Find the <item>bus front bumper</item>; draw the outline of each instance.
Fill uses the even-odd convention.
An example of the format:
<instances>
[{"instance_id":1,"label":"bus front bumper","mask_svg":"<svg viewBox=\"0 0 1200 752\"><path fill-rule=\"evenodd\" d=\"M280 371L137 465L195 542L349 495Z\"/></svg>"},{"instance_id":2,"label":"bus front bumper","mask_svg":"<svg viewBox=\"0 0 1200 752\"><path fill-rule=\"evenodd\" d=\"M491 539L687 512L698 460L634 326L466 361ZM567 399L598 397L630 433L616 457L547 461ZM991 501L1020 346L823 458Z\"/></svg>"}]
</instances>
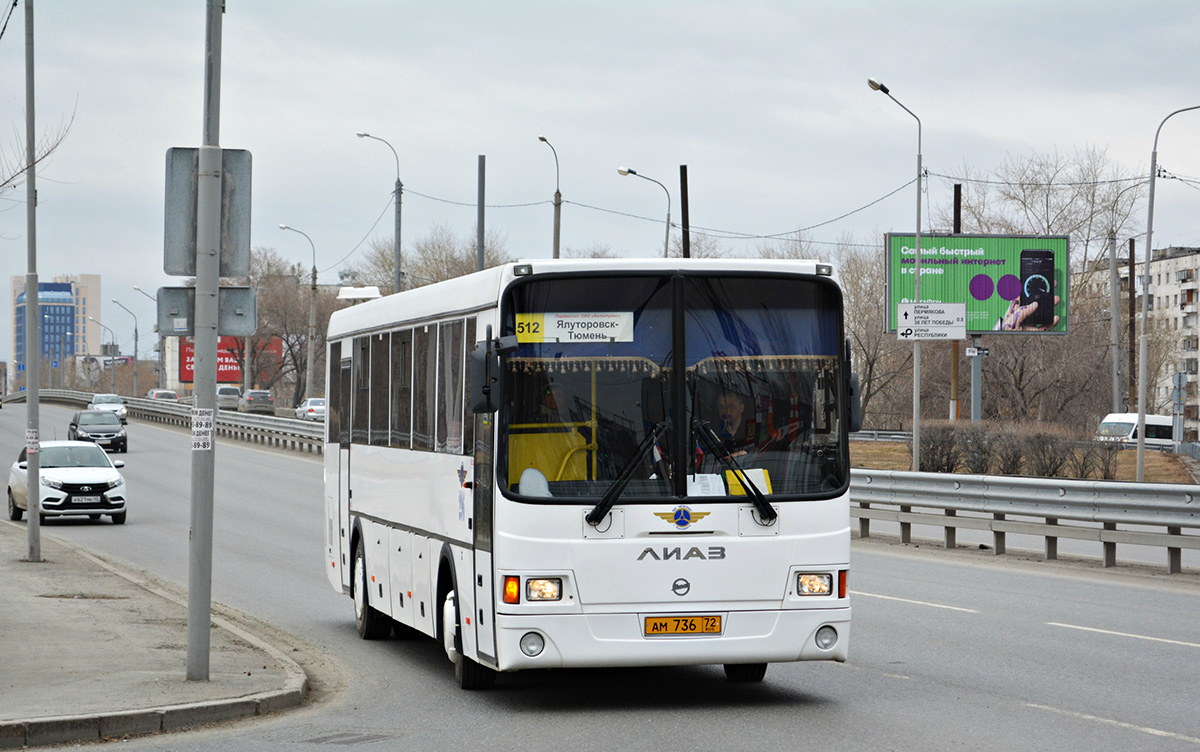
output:
<instances>
[{"instance_id":1,"label":"bus front bumper","mask_svg":"<svg viewBox=\"0 0 1200 752\"><path fill-rule=\"evenodd\" d=\"M600 613L523 616L498 614L496 621L497 655L500 671L546 668L617 667L788 662L812 660L846 661L848 655L851 608L713 612L723 616L721 634L645 636L644 631L645 617L659 616L662 612L630 613ZM834 629L836 640L827 647L819 646L817 636L824 626ZM532 633L539 635L544 646L537 655L526 655L521 643L537 645L538 640L526 638ZM824 630L821 635L827 642L831 632Z\"/></svg>"}]
</instances>

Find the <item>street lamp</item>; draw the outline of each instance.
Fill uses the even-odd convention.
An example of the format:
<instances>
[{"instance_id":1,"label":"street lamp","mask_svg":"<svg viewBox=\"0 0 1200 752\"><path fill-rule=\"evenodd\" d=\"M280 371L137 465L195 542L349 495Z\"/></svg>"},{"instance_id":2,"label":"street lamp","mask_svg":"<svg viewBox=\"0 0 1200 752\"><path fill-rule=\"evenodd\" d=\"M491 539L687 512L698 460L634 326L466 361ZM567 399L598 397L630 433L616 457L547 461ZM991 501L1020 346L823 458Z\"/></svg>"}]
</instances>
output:
<instances>
[{"instance_id":1,"label":"street lamp","mask_svg":"<svg viewBox=\"0 0 1200 752\"><path fill-rule=\"evenodd\" d=\"M916 180L917 192L914 279L914 302L920 302L921 218L922 174L921 121L915 114L891 95L888 87L874 78L868 78L868 85L872 90L879 91L886 95L917 121L918 131L917 172ZM912 468L914 472L920 471L920 391L921 343L919 339L913 339L913 443L912 448L913 464Z\"/></svg>"},{"instance_id":2,"label":"street lamp","mask_svg":"<svg viewBox=\"0 0 1200 752\"><path fill-rule=\"evenodd\" d=\"M383 143L391 149L396 160L396 170L397 174L394 191L395 200L394 239L394 271L393 276L394 280L393 287L394 293L402 290L403 273L401 262L402 258L401 245L401 208L403 187L400 178L400 169L398 155L395 150L388 141L365 132L359 132L355 134L360 138L369 138Z\"/></svg>"},{"instance_id":3,"label":"street lamp","mask_svg":"<svg viewBox=\"0 0 1200 752\"><path fill-rule=\"evenodd\" d=\"M110 388L112 393L116 394L115 381L115 376L116 364L111 351L109 357L111 376L111 384ZM116 351L116 343L115 332L98 320L93 317L89 316L88 319L96 323L109 333L112 341L113 350Z\"/></svg>"},{"instance_id":4,"label":"street lamp","mask_svg":"<svg viewBox=\"0 0 1200 752\"><path fill-rule=\"evenodd\" d=\"M553 146L544 135L539 135L538 139L550 147L554 156L556 168L556 190L554 196L553 252L553 258L556 259L560 258L560 239L561 211L562 199L559 179L560 175L559 168L559 163L556 151Z\"/></svg>"},{"instance_id":5,"label":"street lamp","mask_svg":"<svg viewBox=\"0 0 1200 752\"><path fill-rule=\"evenodd\" d=\"M111 301L127 312L133 317L135 325L134 330L134 346L133 369L133 393L135 397L141 395L138 386L138 327L136 315L115 298Z\"/></svg>"},{"instance_id":6,"label":"street lamp","mask_svg":"<svg viewBox=\"0 0 1200 752\"><path fill-rule=\"evenodd\" d=\"M1136 481L1140 482L1144 480L1147 359L1148 355L1147 319L1150 298L1149 279L1149 266L1151 259L1153 216L1157 165L1157 143L1162 128L1168 119L1177 114L1192 110L1200 109L1200 104L1176 110L1165 117L1156 129L1150 165L1150 177L1148 203L1148 212L1143 271L1145 278L1143 285L1143 302L1139 336L1138 395L1138 425ZM1131 269L1131 285L1133 278L1133 270Z\"/></svg>"},{"instance_id":7,"label":"street lamp","mask_svg":"<svg viewBox=\"0 0 1200 752\"><path fill-rule=\"evenodd\" d=\"M306 400L312 396L313 373L314 367L314 349L316 314L317 272L315 256L315 246L309 236L304 232L283 224L278 226L282 230L289 230L303 235L309 242L313 255L313 263L311 273L310 304L308 331L305 395ZM249 356L247 352L247 370L249 370Z\"/></svg>"},{"instance_id":8,"label":"street lamp","mask_svg":"<svg viewBox=\"0 0 1200 752\"><path fill-rule=\"evenodd\" d=\"M158 359L158 386L160 389L165 388L165 376L164 359L163 336L156 324L155 331L158 335L159 342L157 347ZM131 288L155 302L157 312L157 297L146 292L136 285Z\"/></svg>"},{"instance_id":9,"label":"street lamp","mask_svg":"<svg viewBox=\"0 0 1200 752\"><path fill-rule=\"evenodd\" d=\"M664 258L668 258L669 252L670 224L670 217L671 199L669 191L662 183L649 177L639 174L635 170L624 167L618 167L618 173L622 175L633 175L645 179L662 187L667 196L666 237L664 243Z\"/></svg>"}]
</instances>

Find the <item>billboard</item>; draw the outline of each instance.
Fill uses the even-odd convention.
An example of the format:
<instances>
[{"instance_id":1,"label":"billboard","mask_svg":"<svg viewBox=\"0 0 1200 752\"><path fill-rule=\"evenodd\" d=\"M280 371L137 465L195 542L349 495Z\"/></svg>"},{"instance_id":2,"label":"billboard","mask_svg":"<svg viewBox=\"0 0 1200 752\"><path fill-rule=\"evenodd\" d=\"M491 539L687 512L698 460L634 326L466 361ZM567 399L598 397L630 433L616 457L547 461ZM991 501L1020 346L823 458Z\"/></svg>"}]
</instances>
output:
<instances>
[{"instance_id":1,"label":"billboard","mask_svg":"<svg viewBox=\"0 0 1200 752\"><path fill-rule=\"evenodd\" d=\"M966 305L966 327L968 336L986 333L1041 333L1066 334L1069 330L1069 239L1064 236L1025 236L922 234L921 239L920 276L920 303L961 303ZM915 301L915 235L890 233L885 236L887 261L888 313L887 330L897 331L897 305Z\"/></svg>"},{"instance_id":2,"label":"billboard","mask_svg":"<svg viewBox=\"0 0 1200 752\"><path fill-rule=\"evenodd\" d=\"M243 378L239 360L242 348L242 338L230 336L220 336L218 340L217 353L217 383L242 384ZM193 336L179 337L180 344L179 380L184 383L193 383L195 350ZM265 342L256 342L254 353L263 352L276 369L281 367L283 344L279 337L274 337ZM257 355L251 362L256 362L263 355Z\"/></svg>"}]
</instances>

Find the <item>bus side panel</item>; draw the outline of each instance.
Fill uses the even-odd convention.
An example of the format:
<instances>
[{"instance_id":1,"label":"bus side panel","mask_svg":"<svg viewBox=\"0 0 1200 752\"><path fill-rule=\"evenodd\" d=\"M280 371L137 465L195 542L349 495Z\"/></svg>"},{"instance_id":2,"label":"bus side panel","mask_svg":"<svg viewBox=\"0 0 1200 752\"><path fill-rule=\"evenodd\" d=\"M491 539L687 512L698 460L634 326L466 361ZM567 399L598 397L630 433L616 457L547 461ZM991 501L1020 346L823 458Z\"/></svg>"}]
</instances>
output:
<instances>
[{"instance_id":1,"label":"bus side panel","mask_svg":"<svg viewBox=\"0 0 1200 752\"><path fill-rule=\"evenodd\" d=\"M414 535L411 549L411 562L413 578L413 626L420 631L431 636L436 636L435 610L439 607L434 601L434 586L436 579L437 554L442 544L438 541L422 536Z\"/></svg>"},{"instance_id":2,"label":"bus side panel","mask_svg":"<svg viewBox=\"0 0 1200 752\"><path fill-rule=\"evenodd\" d=\"M492 553L474 550L475 593L474 626L474 639L478 653L477 660L483 663L494 665L496 656L495 627L493 616L495 612L492 560Z\"/></svg>"},{"instance_id":3,"label":"bus side panel","mask_svg":"<svg viewBox=\"0 0 1200 752\"><path fill-rule=\"evenodd\" d=\"M325 571L331 585L339 592L343 592L344 586L342 551L341 534L339 522L338 498L339 456L337 443L326 443L323 458L325 483L324 488L324 504L326 523L324 532L327 567Z\"/></svg>"},{"instance_id":4,"label":"bus side panel","mask_svg":"<svg viewBox=\"0 0 1200 752\"><path fill-rule=\"evenodd\" d=\"M377 610L391 615L390 611L389 560L389 552L390 544L388 527L364 519L362 523L363 542L366 559L367 586L370 601Z\"/></svg>"},{"instance_id":5,"label":"bus side panel","mask_svg":"<svg viewBox=\"0 0 1200 752\"><path fill-rule=\"evenodd\" d=\"M414 536L407 532L393 528L389 532L389 561L391 616L398 622L411 627L415 625L413 602L412 552Z\"/></svg>"}]
</instances>

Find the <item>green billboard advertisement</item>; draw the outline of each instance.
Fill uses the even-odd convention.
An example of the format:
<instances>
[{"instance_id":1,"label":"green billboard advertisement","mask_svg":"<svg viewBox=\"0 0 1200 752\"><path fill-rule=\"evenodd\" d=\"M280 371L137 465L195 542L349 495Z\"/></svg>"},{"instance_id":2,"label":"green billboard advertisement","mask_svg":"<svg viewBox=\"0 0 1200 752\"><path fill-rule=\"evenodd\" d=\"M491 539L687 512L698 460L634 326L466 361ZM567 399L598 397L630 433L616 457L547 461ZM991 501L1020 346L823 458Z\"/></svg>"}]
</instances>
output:
<instances>
[{"instance_id":1,"label":"green billboard advertisement","mask_svg":"<svg viewBox=\"0 0 1200 752\"><path fill-rule=\"evenodd\" d=\"M1064 334L1069 331L1069 242L1066 236L1018 236L933 234L921 236L920 271L920 303L963 303L966 307L966 326L968 335L987 333L1047 333ZM914 234L889 234L885 236L888 276L888 332L897 330L896 312L898 303L915 301L916 258Z\"/></svg>"}]
</instances>

